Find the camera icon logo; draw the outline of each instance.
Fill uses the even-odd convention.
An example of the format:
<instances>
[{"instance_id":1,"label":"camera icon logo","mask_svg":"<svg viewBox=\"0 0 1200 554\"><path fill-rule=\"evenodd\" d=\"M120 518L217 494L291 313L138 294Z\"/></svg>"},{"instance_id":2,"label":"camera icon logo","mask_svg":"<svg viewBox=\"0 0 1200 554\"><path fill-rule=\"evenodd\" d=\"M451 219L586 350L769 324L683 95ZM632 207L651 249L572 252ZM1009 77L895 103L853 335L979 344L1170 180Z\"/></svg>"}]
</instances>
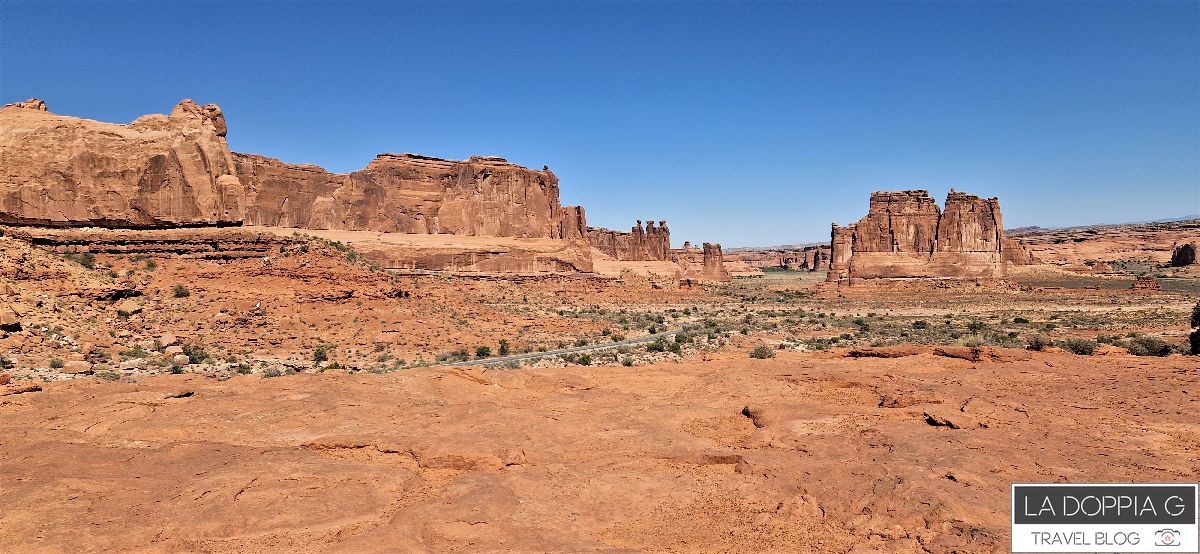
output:
<instances>
[{"instance_id":1,"label":"camera icon logo","mask_svg":"<svg viewBox=\"0 0 1200 554\"><path fill-rule=\"evenodd\" d=\"M1181 544L1178 538L1180 534L1179 530L1169 529L1162 529L1155 532L1155 537L1156 539L1155 546L1178 546Z\"/></svg>"}]
</instances>

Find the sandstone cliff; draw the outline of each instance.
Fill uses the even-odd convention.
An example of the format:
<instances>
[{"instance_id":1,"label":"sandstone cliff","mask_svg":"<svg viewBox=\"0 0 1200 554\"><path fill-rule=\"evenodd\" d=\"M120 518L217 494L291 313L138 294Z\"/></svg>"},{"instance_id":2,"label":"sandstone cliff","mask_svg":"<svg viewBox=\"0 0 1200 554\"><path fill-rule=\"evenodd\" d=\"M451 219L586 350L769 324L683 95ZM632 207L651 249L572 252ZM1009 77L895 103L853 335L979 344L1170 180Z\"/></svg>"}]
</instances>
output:
<instances>
[{"instance_id":1,"label":"sandstone cliff","mask_svg":"<svg viewBox=\"0 0 1200 554\"><path fill-rule=\"evenodd\" d=\"M495 157L472 157L461 162L411 154L380 154L364 169L348 174L334 174L312 165L288 164L271 158L246 154L234 154L237 171L247 190L246 224L333 230L366 230L384 232L542 238L563 238L564 212L559 203L558 178L547 168L540 171L531 170ZM570 213L570 226L579 227L583 212Z\"/></svg>"},{"instance_id":2,"label":"sandstone cliff","mask_svg":"<svg viewBox=\"0 0 1200 554\"><path fill-rule=\"evenodd\" d=\"M944 210L940 209L925 190L877 192L871 195L868 214L857 223L846 227L833 226L830 246L831 268L828 281L893 278L1003 278L1005 274L1003 225L998 200L994 198L986 199L952 190L947 198ZM1028 253L1014 255L1013 259L1030 259Z\"/></svg>"},{"instance_id":3,"label":"sandstone cliff","mask_svg":"<svg viewBox=\"0 0 1200 554\"><path fill-rule=\"evenodd\" d=\"M128 125L105 123L49 113L43 102L33 99L0 108L0 223L58 226L89 226L143 228L202 225L239 224L243 215L242 197L244 193L225 139L226 127L221 109L212 104L201 106L185 99L168 115L144 115Z\"/></svg>"},{"instance_id":4,"label":"sandstone cliff","mask_svg":"<svg viewBox=\"0 0 1200 554\"><path fill-rule=\"evenodd\" d=\"M703 243L702 248L698 249L692 246L690 242L686 242L682 248L670 250L671 259L682 268L682 278L696 281L727 282L732 280L731 276L725 267L721 246L715 243Z\"/></svg>"},{"instance_id":5,"label":"sandstone cliff","mask_svg":"<svg viewBox=\"0 0 1200 554\"><path fill-rule=\"evenodd\" d=\"M630 232L621 232L608 229L591 227L587 228L587 237L592 246L613 259L623 261L656 261L669 259L670 251L670 232L665 221L659 221L657 227L654 221L647 221L643 230L643 223L640 219Z\"/></svg>"}]
</instances>

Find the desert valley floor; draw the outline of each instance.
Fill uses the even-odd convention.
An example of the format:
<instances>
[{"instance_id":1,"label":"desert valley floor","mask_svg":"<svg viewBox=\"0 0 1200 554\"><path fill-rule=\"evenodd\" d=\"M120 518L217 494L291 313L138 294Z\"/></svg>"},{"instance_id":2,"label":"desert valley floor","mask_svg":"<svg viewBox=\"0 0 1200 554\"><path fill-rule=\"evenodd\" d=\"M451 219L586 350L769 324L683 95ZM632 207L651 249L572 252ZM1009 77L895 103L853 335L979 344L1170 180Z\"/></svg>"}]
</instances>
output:
<instances>
[{"instance_id":1,"label":"desert valley floor","mask_svg":"<svg viewBox=\"0 0 1200 554\"><path fill-rule=\"evenodd\" d=\"M644 276L473 277L382 271L343 244L305 235L263 258L208 259L175 255L62 254L2 236L0 278L12 312L0 342L6 368L0 386L0 550L9 552L192 551L196 552L581 551L989 552L1007 550L1010 482L1195 481L1200 472L1200 370L1194 356L1181 355L1200 288L1196 266L1160 272L1161 291L1132 291L1133 274L1072 272L1045 265L1012 268L1005 283L929 283L890 290L827 287L822 272L767 271L765 277L689 287Z\"/></svg>"}]
</instances>

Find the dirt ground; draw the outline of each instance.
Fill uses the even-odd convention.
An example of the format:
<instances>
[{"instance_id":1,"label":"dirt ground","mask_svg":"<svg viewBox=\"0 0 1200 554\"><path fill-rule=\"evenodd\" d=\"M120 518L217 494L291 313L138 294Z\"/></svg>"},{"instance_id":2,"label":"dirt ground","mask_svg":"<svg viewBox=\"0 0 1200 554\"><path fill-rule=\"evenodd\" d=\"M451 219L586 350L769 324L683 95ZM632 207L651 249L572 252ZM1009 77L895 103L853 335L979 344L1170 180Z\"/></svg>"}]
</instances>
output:
<instances>
[{"instance_id":1,"label":"dirt ground","mask_svg":"<svg viewBox=\"0 0 1200 554\"><path fill-rule=\"evenodd\" d=\"M995 552L1007 550L1010 482L1107 481L1194 482L1200 474L1200 364L1186 350L1189 315L1199 299L1194 273L1174 273L1162 292L1135 293L1108 281L1131 282L1133 277L1074 274L1053 268L1019 271L1005 284L936 285L904 291L822 289L822 274L783 272L727 284L678 289L650 280L556 276L510 279L395 274L373 267L342 245L319 239L286 245L268 259L209 260L171 256L66 256L0 237L0 290L19 325L0 334L0 477L0 551L12 552L621 551ZM622 351L489 368L435 367L440 362L590 344L680 330L673 338Z\"/></svg>"}]
</instances>

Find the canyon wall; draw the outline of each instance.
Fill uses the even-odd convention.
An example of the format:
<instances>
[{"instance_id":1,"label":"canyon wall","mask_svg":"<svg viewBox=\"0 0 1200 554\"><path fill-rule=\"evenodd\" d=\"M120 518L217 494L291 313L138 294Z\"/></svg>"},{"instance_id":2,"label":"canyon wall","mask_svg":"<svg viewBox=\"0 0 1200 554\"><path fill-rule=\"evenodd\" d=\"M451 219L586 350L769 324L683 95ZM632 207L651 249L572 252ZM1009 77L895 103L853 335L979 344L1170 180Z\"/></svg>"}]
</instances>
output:
<instances>
[{"instance_id":1,"label":"canyon wall","mask_svg":"<svg viewBox=\"0 0 1200 554\"><path fill-rule=\"evenodd\" d=\"M499 158L475 156L461 162L411 154L380 154L363 169L347 174L332 174L317 166L290 164L258 155L234 154L237 172L247 190L246 223L250 225L293 227L327 230L365 230L385 232L540 238L563 238L564 211L559 203L558 178L547 168L537 172ZM582 217L582 210L571 216Z\"/></svg>"},{"instance_id":2,"label":"canyon wall","mask_svg":"<svg viewBox=\"0 0 1200 554\"><path fill-rule=\"evenodd\" d=\"M603 228L591 227L587 228L587 237L593 248L616 260L625 261L657 261L670 259L670 232L665 221L659 221L657 227L654 221L648 220L644 228L640 219L630 232L621 232Z\"/></svg>"},{"instance_id":3,"label":"canyon wall","mask_svg":"<svg viewBox=\"0 0 1200 554\"><path fill-rule=\"evenodd\" d=\"M220 108L212 104L201 106L185 99L167 115L144 115L128 125L112 124L48 113L44 102L33 100L0 107L0 223L64 227L85 226L141 228L239 224L244 216L244 190L225 139L226 125Z\"/></svg>"},{"instance_id":4,"label":"canyon wall","mask_svg":"<svg viewBox=\"0 0 1200 554\"><path fill-rule=\"evenodd\" d=\"M868 214L855 224L846 227L832 226L830 247L831 269L827 280L834 282L874 279L918 278L1003 278L1005 274L1003 225L998 200L994 198L987 199L951 190L942 211L924 189L894 192L876 192L871 195Z\"/></svg>"},{"instance_id":5,"label":"canyon wall","mask_svg":"<svg viewBox=\"0 0 1200 554\"><path fill-rule=\"evenodd\" d=\"M584 238L587 229L582 208L565 209L560 205L558 179L548 168L533 171L500 158L475 156L461 162L410 154L380 154L363 169L347 174L331 173L315 165L291 164L263 156L234 153L227 147L225 117L217 105L200 106L189 100L181 101L169 115L146 115L127 125L106 123L49 113L44 102L35 99L0 107L0 223L71 227L152 228L240 224L314 229L539 238Z\"/></svg>"}]
</instances>

